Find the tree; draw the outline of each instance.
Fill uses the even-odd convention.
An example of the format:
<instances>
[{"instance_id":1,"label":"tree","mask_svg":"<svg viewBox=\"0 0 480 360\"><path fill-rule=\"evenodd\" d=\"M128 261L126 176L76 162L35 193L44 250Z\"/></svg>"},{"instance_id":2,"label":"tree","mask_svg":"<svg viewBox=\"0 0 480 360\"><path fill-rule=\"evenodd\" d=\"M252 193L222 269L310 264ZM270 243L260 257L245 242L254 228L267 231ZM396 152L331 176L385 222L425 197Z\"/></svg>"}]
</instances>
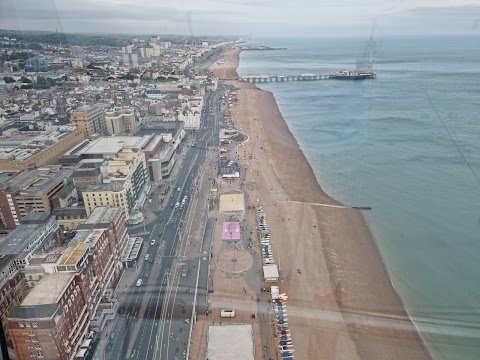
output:
<instances>
[{"instance_id":1,"label":"tree","mask_svg":"<svg viewBox=\"0 0 480 360\"><path fill-rule=\"evenodd\" d=\"M28 84L32 83L32 80L29 79L24 76L22 76L20 82L24 83L28 83Z\"/></svg>"},{"instance_id":2,"label":"tree","mask_svg":"<svg viewBox=\"0 0 480 360\"><path fill-rule=\"evenodd\" d=\"M15 83L15 80L11 77L5 76L4 78L3 76L3 80L6 81L4 82L8 84L9 83Z\"/></svg>"},{"instance_id":3,"label":"tree","mask_svg":"<svg viewBox=\"0 0 480 360\"><path fill-rule=\"evenodd\" d=\"M38 76L36 81L37 85L42 86L47 86L47 81L44 77L40 76Z\"/></svg>"}]
</instances>

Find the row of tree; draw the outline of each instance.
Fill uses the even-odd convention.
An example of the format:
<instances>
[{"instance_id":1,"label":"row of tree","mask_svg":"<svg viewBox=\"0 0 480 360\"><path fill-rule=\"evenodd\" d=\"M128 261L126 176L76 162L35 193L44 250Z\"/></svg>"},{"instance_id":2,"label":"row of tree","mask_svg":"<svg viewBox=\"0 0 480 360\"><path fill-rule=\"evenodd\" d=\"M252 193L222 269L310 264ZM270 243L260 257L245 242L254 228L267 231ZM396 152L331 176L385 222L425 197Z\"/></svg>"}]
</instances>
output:
<instances>
[{"instance_id":1,"label":"row of tree","mask_svg":"<svg viewBox=\"0 0 480 360\"><path fill-rule=\"evenodd\" d=\"M22 76L20 80L16 81L14 78L6 76L2 79L7 83L17 83L22 84L20 88L25 89L47 89L54 86L61 84L63 82L68 80L68 77L66 75L56 79L48 77L47 78L40 76L36 77L36 81L32 81L32 80L26 77Z\"/></svg>"}]
</instances>

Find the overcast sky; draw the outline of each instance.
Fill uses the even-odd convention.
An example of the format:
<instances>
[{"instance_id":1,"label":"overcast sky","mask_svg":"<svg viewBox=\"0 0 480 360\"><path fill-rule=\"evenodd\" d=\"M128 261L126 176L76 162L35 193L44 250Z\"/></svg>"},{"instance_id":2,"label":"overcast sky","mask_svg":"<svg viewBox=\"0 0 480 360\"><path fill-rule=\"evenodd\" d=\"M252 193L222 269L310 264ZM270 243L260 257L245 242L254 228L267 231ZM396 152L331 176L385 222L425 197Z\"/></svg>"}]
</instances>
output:
<instances>
[{"instance_id":1,"label":"overcast sky","mask_svg":"<svg viewBox=\"0 0 480 360\"><path fill-rule=\"evenodd\" d=\"M143 33L161 34L166 33L202 35L236 35L243 34L263 36L315 36L354 35L367 36L374 20L378 30L385 34L480 34L480 0L293 0L100 0L0 0L0 27L5 29L44 30L72 32Z\"/></svg>"}]
</instances>

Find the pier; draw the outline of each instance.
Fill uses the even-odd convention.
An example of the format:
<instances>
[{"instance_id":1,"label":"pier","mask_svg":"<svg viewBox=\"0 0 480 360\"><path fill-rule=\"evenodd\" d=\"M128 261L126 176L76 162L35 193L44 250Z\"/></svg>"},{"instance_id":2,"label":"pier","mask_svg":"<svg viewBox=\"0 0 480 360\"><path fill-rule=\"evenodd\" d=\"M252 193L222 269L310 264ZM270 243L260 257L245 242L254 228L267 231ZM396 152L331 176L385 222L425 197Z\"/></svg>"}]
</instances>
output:
<instances>
[{"instance_id":1,"label":"pier","mask_svg":"<svg viewBox=\"0 0 480 360\"><path fill-rule=\"evenodd\" d=\"M236 80L252 83L280 82L295 81L304 81L327 80L331 79L344 80L357 80L372 79L376 77L376 75L372 70L360 71L352 71L346 70L341 72L318 74L310 74L288 75L253 75L241 76Z\"/></svg>"}]
</instances>

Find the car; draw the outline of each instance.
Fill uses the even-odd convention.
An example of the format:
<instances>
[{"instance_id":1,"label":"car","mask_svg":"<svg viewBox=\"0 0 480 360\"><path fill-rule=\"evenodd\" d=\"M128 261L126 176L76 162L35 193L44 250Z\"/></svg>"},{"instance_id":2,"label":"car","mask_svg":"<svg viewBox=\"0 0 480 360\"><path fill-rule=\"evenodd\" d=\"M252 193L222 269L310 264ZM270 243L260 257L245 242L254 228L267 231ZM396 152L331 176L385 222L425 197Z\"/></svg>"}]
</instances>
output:
<instances>
[{"instance_id":1,"label":"car","mask_svg":"<svg viewBox=\"0 0 480 360\"><path fill-rule=\"evenodd\" d=\"M143 281L141 280L143 279L138 279L136 283L137 288L138 287L141 286Z\"/></svg>"},{"instance_id":2,"label":"car","mask_svg":"<svg viewBox=\"0 0 480 360\"><path fill-rule=\"evenodd\" d=\"M155 258L151 258L150 260L150 264L151 262L153 265L154 259Z\"/></svg>"},{"instance_id":3,"label":"car","mask_svg":"<svg viewBox=\"0 0 480 360\"><path fill-rule=\"evenodd\" d=\"M145 278L148 278L150 274L149 271L146 271L145 274Z\"/></svg>"},{"instance_id":4,"label":"car","mask_svg":"<svg viewBox=\"0 0 480 360\"><path fill-rule=\"evenodd\" d=\"M125 311L125 307L123 306L121 306L119 310L119 314L123 314Z\"/></svg>"},{"instance_id":5,"label":"car","mask_svg":"<svg viewBox=\"0 0 480 360\"><path fill-rule=\"evenodd\" d=\"M156 241L155 239L152 239L150 243L150 245L154 245Z\"/></svg>"},{"instance_id":6,"label":"car","mask_svg":"<svg viewBox=\"0 0 480 360\"><path fill-rule=\"evenodd\" d=\"M113 347L113 343L111 342L107 345L106 350L107 351L111 351Z\"/></svg>"},{"instance_id":7,"label":"car","mask_svg":"<svg viewBox=\"0 0 480 360\"><path fill-rule=\"evenodd\" d=\"M162 216L159 220L159 222L163 222L164 220L164 219ZM172 203L172 205L173 205L173 204Z\"/></svg>"},{"instance_id":8,"label":"car","mask_svg":"<svg viewBox=\"0 0 480 360\"><path fill-rule=\"evenodd\" d=\"M150 199L149 198L148 203L152 203L152 199Z\"/></svg>"},{"instance_id":9,"label":"car","mask_svg":"<svg viewBox=\"0 0 480 360\"><path fill-rule=\"evenodd\" d=\"M149 254L146 254L144 259L146 260L144 261L148 261L150 256Z\"/></svg>"},{"instance_id":10,"label":"car","mask_svg":"<svg viewBox=\"0 0 480 360\"><path fill-rule=\"evenodd\" d=\"M177 188L177 192L180 192L182 190L179 188Z\"/></svg>"}]
</instances>

